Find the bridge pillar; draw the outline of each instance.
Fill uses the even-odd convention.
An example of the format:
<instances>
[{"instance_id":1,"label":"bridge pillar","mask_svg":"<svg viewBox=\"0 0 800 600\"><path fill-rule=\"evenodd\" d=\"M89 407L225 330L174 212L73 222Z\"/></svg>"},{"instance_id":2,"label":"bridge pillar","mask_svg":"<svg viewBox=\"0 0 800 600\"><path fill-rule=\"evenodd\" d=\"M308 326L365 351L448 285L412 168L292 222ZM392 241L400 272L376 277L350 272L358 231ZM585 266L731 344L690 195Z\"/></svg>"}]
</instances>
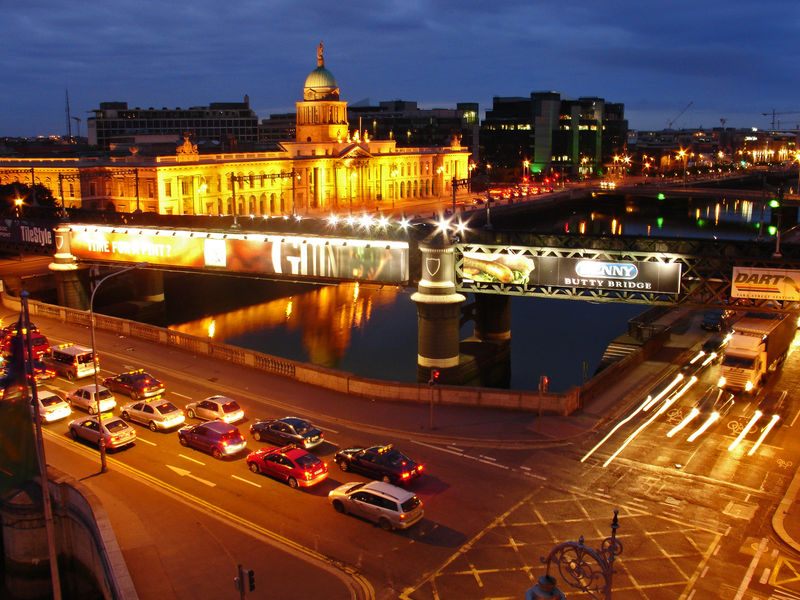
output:
<instances>
[{"instance_id":1,"label":"bridge pillar","mask_svg":"<svg viewBox=\"0 0 800 600\"><path fill-rule=\"evenodd\" d=\"M510 297L496 294L475 294L476 309L474 318L475 324L475 337L481 341L490 342L504 342L511 339L511 320Z\"/></svg>"},{"instance_id":2,"label":"bridge pillar","mask_svg":"<svg viewBox=\"0 0 800 600\"><path fill-rule=\"evenodd\" d=\"M70 308L82 310L87 310L89 302L87 293L78 276L78 265L75 257L71 252L71 231L69 226L66 222L58 224L54 230L56 250L54 261L47 266L55 275L58 299L59 305Z\"/></svg>"},{"instance_id":3,"label":"bridge pillar","mask_svg":"<svg viewBox=\"0 0 800 600\"><path fill-rule=\"evenodd\" d=\"M455 291L455 255L453 246L443 242L439 244L420 243L421 256L421 276L417 291L410 297L417 304L418 324L418 345L417 372L419 381L429 381L432 369L440 370L439 381L444 383L452 380L453 376L448 376L448 369L452 374L459 365L459 328L461 305L466 298Z\"/></svg>"},{"instance_id":4,"label":"bridge pillar","mask_svg":"<svg viewBox=\"0 0 800 600\"><path fill-rule=\"evenodd\" d=\"M133 273L136 283L135 287L137 294L137 299L142 301L160 303L164 302L165 296L164 289L163 272L149 269L140 269Z\"/></svg>"}]
</instances>

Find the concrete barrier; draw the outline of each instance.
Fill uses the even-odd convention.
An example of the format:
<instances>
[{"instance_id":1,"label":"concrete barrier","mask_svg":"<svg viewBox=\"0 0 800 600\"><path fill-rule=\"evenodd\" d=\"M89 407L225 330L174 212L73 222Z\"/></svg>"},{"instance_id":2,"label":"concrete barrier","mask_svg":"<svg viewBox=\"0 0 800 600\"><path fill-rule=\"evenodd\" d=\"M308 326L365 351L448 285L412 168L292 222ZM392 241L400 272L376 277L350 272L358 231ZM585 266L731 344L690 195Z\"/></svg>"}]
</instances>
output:
<instances>
[{"instance_id":1,"label":"concrete barrier","mask_svg":"<svg viewBox=\"0 0 800 600\"><path fill-rule=\"evenodd\" d=\"M138 600L137 594L109 520L100 502L88 488L73 478L48 466L48 484L51 496L56 545L62 589L70 591L72 597L95 597L99 594L106 600ZM49 555L42 504L41 482L38 478L0 505L5 563L5 586L18 598L48 598L52 592L49 563Z\"/></svg>"}]
</instances>

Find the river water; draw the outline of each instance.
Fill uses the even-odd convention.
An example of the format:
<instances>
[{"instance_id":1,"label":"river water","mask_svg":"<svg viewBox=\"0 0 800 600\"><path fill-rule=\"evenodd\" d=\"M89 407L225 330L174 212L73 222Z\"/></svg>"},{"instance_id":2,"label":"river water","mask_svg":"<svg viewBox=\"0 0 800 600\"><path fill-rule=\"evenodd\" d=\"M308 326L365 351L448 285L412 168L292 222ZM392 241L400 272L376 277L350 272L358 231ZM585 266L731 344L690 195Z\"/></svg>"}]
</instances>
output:
<instances>
[{"instance_id":1,"label":"river water","mask_svg":"<svg viewBox=\"0 0 800 600\"><path fill-rule=\"evenodd\" d=\"M413 289L359 285L319 286L279 284L276 289L261 281L270 298L262 302L252 302L252 295L242 291L242 305L201 310L205 316L185 322L173 321L172 329L281 357L338 369L373 378L416 382L417 330L416 305L409 299ZM537 389L540 375L549 376L551 391L562 391L592 376L609 342L627 331L627 321L646 310L647 305L540 298L511 297L511 389ZM683 199L672 204L636 204L625 198L610 197L577 207L549 220L537 220L536 231L562 231L583 226L591 233L610 235L625 233L663 237L706 237L718 235L738 239L756 238L759 228L755 225L770 218L751 203L735 200L720 202L694 202ZM461 340L473 334L473 323L468 321L461 329ZM532 226L516 221L516 227Z\"/></svg>"}]
</instances>

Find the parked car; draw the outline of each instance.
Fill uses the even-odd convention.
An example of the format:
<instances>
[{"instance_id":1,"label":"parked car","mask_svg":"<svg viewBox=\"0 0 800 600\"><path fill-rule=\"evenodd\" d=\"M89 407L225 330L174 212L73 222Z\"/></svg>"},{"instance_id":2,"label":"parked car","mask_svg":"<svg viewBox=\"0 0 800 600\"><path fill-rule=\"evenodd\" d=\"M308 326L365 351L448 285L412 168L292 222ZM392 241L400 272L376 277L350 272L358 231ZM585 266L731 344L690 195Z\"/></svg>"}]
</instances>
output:
<instances>
[{"instance_id":1,"label":"parked car","mask_svg":"<svg viewBox=\"0 0 800 600\"><path fill-rule=\"evenodd\" d=\"M327 478L328 472L326 463L317 457L293 444L278 448L274 447L263 448L250 453L247 457L248 468L253 472L269 475L287 483L292 488L313 486Z\"/></svg>"},{"instance_id":2,"label":"parked car","mask_svg":"<svg viewBox=\"0 0 800 600\"><path fill-rule=\"evenodd\" d=\"M109 389L115 392L121 392L127 394L134 400L142 398L149 398L162 395L165 391L165 387L163 383L142 369L131 371L119 374L113 377L108 377L103 380L103 384Z\"/></svg>"},{"instance_id":3,"label":"parked car","mask_svg":"<svg viewBox=\"0 0 800 600\"><path fill-rule=\"evenodd\" d=\"M134 421L148 426L153 431L170 429L179 426L185 422L185 417L183 411L167 400L157 400L146 401L140 400L126 404L122 407L120 415L125 421Z\"/></svg>"},{"instance_id":4,"label":"parked car","mask_svg":"<svg viewBox=\"0 0 800 600\"><path fill-rule=\"evenodd\" d=\"M236 454L244 449L246 445L245 437L240 432L236 426L220 421L211 421L182 427L178 432L178 437L181 445L194 448L211 454L215 458Z\"/></svg>"},{"instance_id":5,"label":"parked car","mask_svg":"<svg viewBox=\"0 0 800 600\"><path fill-rule=\"evenodd\" d=\"M379 479L387 483L406 484L421 474L423 470L423 466L412 460L396 449L392 444L364 448L354 448L342 449L335 454L334 460L342 471L355 471L375 479Z\"/></svg>"},{"instance_id":6,"label":"parked car","mask_svg":"<svg viewBox=\"0 0 800 600\"><path fill-rule=\"evenodd\" d=\"M112 393L105 387L101 385L97 386L90 384L73 390L68 393L66 399L72 406L76 406L88 411L91 415L97 412L98 401L99 399L101 412L112 411L116 406L116 400Z\"/></svg>"},{"instance_id":7,"label":"parked car","mask_svg":"<svg viewBox=\"0 0 800 600\"><path fill-rule=\"evenodd\" d=\"M39 412L41 423L48 423L65 418L71 415L71 409L69 404L59 395L52 391L44 389L37 389L37 398L39 405ZM31 407L33 412L35 409L33 402L33 398L31 398Z\"/></svg>"},{"instance_id":8,"label":"parked car","mask_svg":"<svg viewBox=\"0 0 800 600\"><path fill-rule=\"evenodd\" d=\"M414 493L384 482L373 481L365 483L346 483L329 492L328 498L337 512L356 515L378 524L384 530L398 529L406 529L421 520L424 514L422 502Z\"/></svg>"},{"instance_id":9,"label":"parked car","mask_svg":"<svg viewBox=\"0 0 800 600\"><path fill-rule=\"evenodd\" d=\"M118 417L106 417L99 422L97 416L88 416L73 420L69 425L69 431L74 440L82 439L94 444L99 444L100 438L105 438L105 445L107 449L117 449L134 443L136 439L136 433L134 429Z\"/></svg>"},{"instance_id":10,"label":"parked car","mask_svg":"<svg viewBox=\"0 0 800 600\"><path fill-rule=\"evenodd\" d=\"M250 428L250 433L256 441L267 441L277 444L297 444L306 449L312 448L322 443L324 435L322 431L307 421L297 417L285 417L280 419L264 420L253 423Z\"/></svg>"},{"instance_id":11,"label":"parked car","mask_svg":"<svg viewBox=\"0 0 800 600\"><path fill-rule=\"evenodd\" d=\"M186 414L189 418L196 418L208 420L214 420L218 419L226 423L233 423L244 419L244 412L237 402L228 397L216 395L203 400L187 404L185 408Z\"/></svg>"}]
</instances>

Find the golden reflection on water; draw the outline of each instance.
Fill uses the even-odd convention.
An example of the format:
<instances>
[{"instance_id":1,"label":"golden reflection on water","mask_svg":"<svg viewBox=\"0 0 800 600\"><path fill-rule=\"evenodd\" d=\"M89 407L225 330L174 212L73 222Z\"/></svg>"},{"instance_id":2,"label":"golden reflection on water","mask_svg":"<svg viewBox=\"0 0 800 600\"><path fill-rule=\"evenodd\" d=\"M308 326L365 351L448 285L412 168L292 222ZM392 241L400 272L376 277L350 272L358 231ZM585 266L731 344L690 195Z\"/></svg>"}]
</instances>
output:
<instances>
[{"instance_id":1,"label":"golden reflection on water","mask_svg":"<svg viewBox=\"0 0 800 600\"><path fill-rule=\"evenodd\" d=\"M337 366L350 345L353 331L363 329L369 321L374 309L394 304L398 296L398 288L392 286L374 287L344 283L337 285L311 289L307 292L254 305L176 325L169 326L172 330L199 337L211 338L222 343L243 334L264 329L283 329L289 332L302 331L302 344L311 362L325 366ZM281 356L280 348L264 348L265 353Z\"/></svg>"}]
</instances>

